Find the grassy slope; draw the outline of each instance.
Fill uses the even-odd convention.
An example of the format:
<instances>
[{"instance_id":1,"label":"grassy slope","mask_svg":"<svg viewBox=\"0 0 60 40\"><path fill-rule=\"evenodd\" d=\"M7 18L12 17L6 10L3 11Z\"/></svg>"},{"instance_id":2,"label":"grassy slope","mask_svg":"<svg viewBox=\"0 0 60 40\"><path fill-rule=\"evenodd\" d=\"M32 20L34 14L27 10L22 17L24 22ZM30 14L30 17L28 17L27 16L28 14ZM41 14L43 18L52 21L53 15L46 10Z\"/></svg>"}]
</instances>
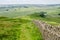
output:
<instances>
[{"instance_id":1,"label":"grassy slope","mask_svg":"<svg viewBox=\"0 0 60 40\"><path fill-rule=\"evenodd\" d=\"M5 11L0 11L0 16L11 17L11 18L14 17L20 16L18 17L24 16L29 14L33 14L31 13L35 12L36 8L17 8L13 9L9 9L7 12L5 8Z\"/></svg>"},{"instance_id":2,"label":"grassy slope","mask_svg":"<svg viewBox=\"0 0 60 40\"><path fill-rule=\"evenodd\" d=\"M1 16L7 16L7 17L17 17L16 19L9 19L9 18L0 18L0 39L2 39L3 38L3 40L42 40L42 38L40 32L38 31L38 29L35 24L35 25L30 21L34 19L42 20L41 20L49 23L54 25L57 24L58 25L60 23L60 19L59 19L60 17L57 16L58 13L59 13L60 9L55 9L53 8L53 9L43 9L43 8L38 8L38 9L35 9L35 8L21 8L21 9L18 8L18 9L15 10L14 9L11 9L10 11L5 11L3 12L2 10L0 13ZM32 14L32 13L34 13L34 12L46 11L48 13L48 16L46 18L42 18L36 14ZM25 17L24 15L27 15L27 14L32 14L32 15L30 15ZM21 16L24 16L24 17L21 17ZM13 10L11 11L11 10ZM17 17L17 16L19 16ZM19 17L19 19L18 18ZM12 13L12 14L11 14ZM52 13L53 13L53 14ZM21 19L20 19L21 18ZM49 20L48 20L49 19Z\"/></svg>"},{"instance_id":3,"label":"grassy slope","mask_svg":"<svg viewBox=\"0 0 60 40\"><path fill-rule=\"evenodd\" d=\"M4 18L6 17L0 17L0 39L3 40L42 40L42 37L40 31L39 33L37 26L36 28L36 24L35 26L31 21L31 20L26 19L22 18L23 19L18 18L14 19Z\"/></svg>"},{"instance_id":4,"label":"grassy slope","mask_svg":"<svg viewBox=\"0 0 60 40\"><path fill-rule=\"evenodd\" d=\"M48 23L52 25L60 25L60 17L49 17L43 18L38 15L39 16L36 16L38 14L34 14L29 16L31 17L29 18L40 20ZM36 15L35 16L34 16L32 15Z\"/></svg>"},{"instance_id":5,"label":"grassy slope","mask_svg":"<svg viewBox=\"0 0 60 40\"><path fill-rule=\"evenodd\" d=\"M60 16L58 16L58 12L59 14L60 12L59 13L60 9L54 8L56 9L40 9L42 10L38 9L41 11L43 11L47 12L47 14L46 18L43 18L39 16L41 14L38 12L34 14L29 15L30 17L30 18L39 20L44 21L52 25L60 25Z\"/></svg>"}]
</instances>

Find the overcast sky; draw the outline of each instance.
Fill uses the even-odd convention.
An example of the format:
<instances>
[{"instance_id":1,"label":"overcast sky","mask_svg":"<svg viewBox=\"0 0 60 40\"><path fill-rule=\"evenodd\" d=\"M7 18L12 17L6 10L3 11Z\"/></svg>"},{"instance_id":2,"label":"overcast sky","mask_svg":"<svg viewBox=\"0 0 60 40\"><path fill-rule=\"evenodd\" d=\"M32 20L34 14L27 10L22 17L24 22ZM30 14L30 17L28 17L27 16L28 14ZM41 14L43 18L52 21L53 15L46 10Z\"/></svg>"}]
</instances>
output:
<instances>
[{"instance_id":1,"label":"overcast sky","mask_svg":"<svg viewBox=\"0 0 60 40\"><path fill-rule=\"evenodd\" d=\"M60 4L60 0L0 0L0 4Z\"/></svg>"}]
</instances>

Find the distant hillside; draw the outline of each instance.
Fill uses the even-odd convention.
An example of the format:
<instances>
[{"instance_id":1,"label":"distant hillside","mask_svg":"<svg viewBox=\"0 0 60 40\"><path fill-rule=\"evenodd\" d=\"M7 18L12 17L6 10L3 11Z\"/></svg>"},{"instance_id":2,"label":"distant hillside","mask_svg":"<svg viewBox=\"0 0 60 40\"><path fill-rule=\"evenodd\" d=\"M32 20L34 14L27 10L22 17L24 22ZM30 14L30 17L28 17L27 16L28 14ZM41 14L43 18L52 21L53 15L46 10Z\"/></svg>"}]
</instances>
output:
<instances>
[{"instance_id":1,"label":"distant hillside","mask_svg":"<svg viewBox=\"0 0 60 40\"><path fill-rule=\"evenodd\" d=\"M25 8L29 7L33 7L31 6L36 7L44 7L55 6L60 6L60 4L50 4L46 5L42 4L10 4L6 5L8 4L4 5L5 4L1 5L0 4L0 8L9 8L20 7L27 7Z\"/></svg>"}]
</instances>

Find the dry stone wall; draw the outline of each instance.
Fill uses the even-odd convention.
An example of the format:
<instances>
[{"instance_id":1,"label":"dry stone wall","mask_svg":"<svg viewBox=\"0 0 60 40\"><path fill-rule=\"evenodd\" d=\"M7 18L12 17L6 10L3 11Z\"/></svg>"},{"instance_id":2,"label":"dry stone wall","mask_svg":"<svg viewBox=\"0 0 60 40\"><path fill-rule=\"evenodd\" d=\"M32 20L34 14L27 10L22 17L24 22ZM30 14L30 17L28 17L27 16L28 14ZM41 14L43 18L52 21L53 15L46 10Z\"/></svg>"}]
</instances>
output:
<instances>
[{"instance_id":1,"label":"dry stone wall","mask_svg":"<svg viewBox=\"0 0 60 40\"><path fill-rule=\"evenodd\" d=\"M60 26L52 26L44 22L36 20L33 20L33 21L38 27L38 29L39 27L42 34L44 40L60 40Z\"/></svg>"}]
</instances>

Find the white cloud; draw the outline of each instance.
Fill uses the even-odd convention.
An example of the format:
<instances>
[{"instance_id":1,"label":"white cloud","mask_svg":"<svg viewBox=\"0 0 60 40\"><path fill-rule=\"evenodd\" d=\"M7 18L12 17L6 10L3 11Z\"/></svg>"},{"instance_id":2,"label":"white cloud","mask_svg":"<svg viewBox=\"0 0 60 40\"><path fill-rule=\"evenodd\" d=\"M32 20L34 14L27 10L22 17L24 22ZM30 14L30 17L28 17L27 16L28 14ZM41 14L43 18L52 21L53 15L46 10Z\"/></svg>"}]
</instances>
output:
<instances>
[{"instance_id":1,"label":"white cloud","mask_svg":"<svg viewBox=\"0 0 60 40\"><path fill-rule=\"evenodd\" d=\"M60 4L60 0L0 0L0 4Z\"/></svg>"}]
</instances>

